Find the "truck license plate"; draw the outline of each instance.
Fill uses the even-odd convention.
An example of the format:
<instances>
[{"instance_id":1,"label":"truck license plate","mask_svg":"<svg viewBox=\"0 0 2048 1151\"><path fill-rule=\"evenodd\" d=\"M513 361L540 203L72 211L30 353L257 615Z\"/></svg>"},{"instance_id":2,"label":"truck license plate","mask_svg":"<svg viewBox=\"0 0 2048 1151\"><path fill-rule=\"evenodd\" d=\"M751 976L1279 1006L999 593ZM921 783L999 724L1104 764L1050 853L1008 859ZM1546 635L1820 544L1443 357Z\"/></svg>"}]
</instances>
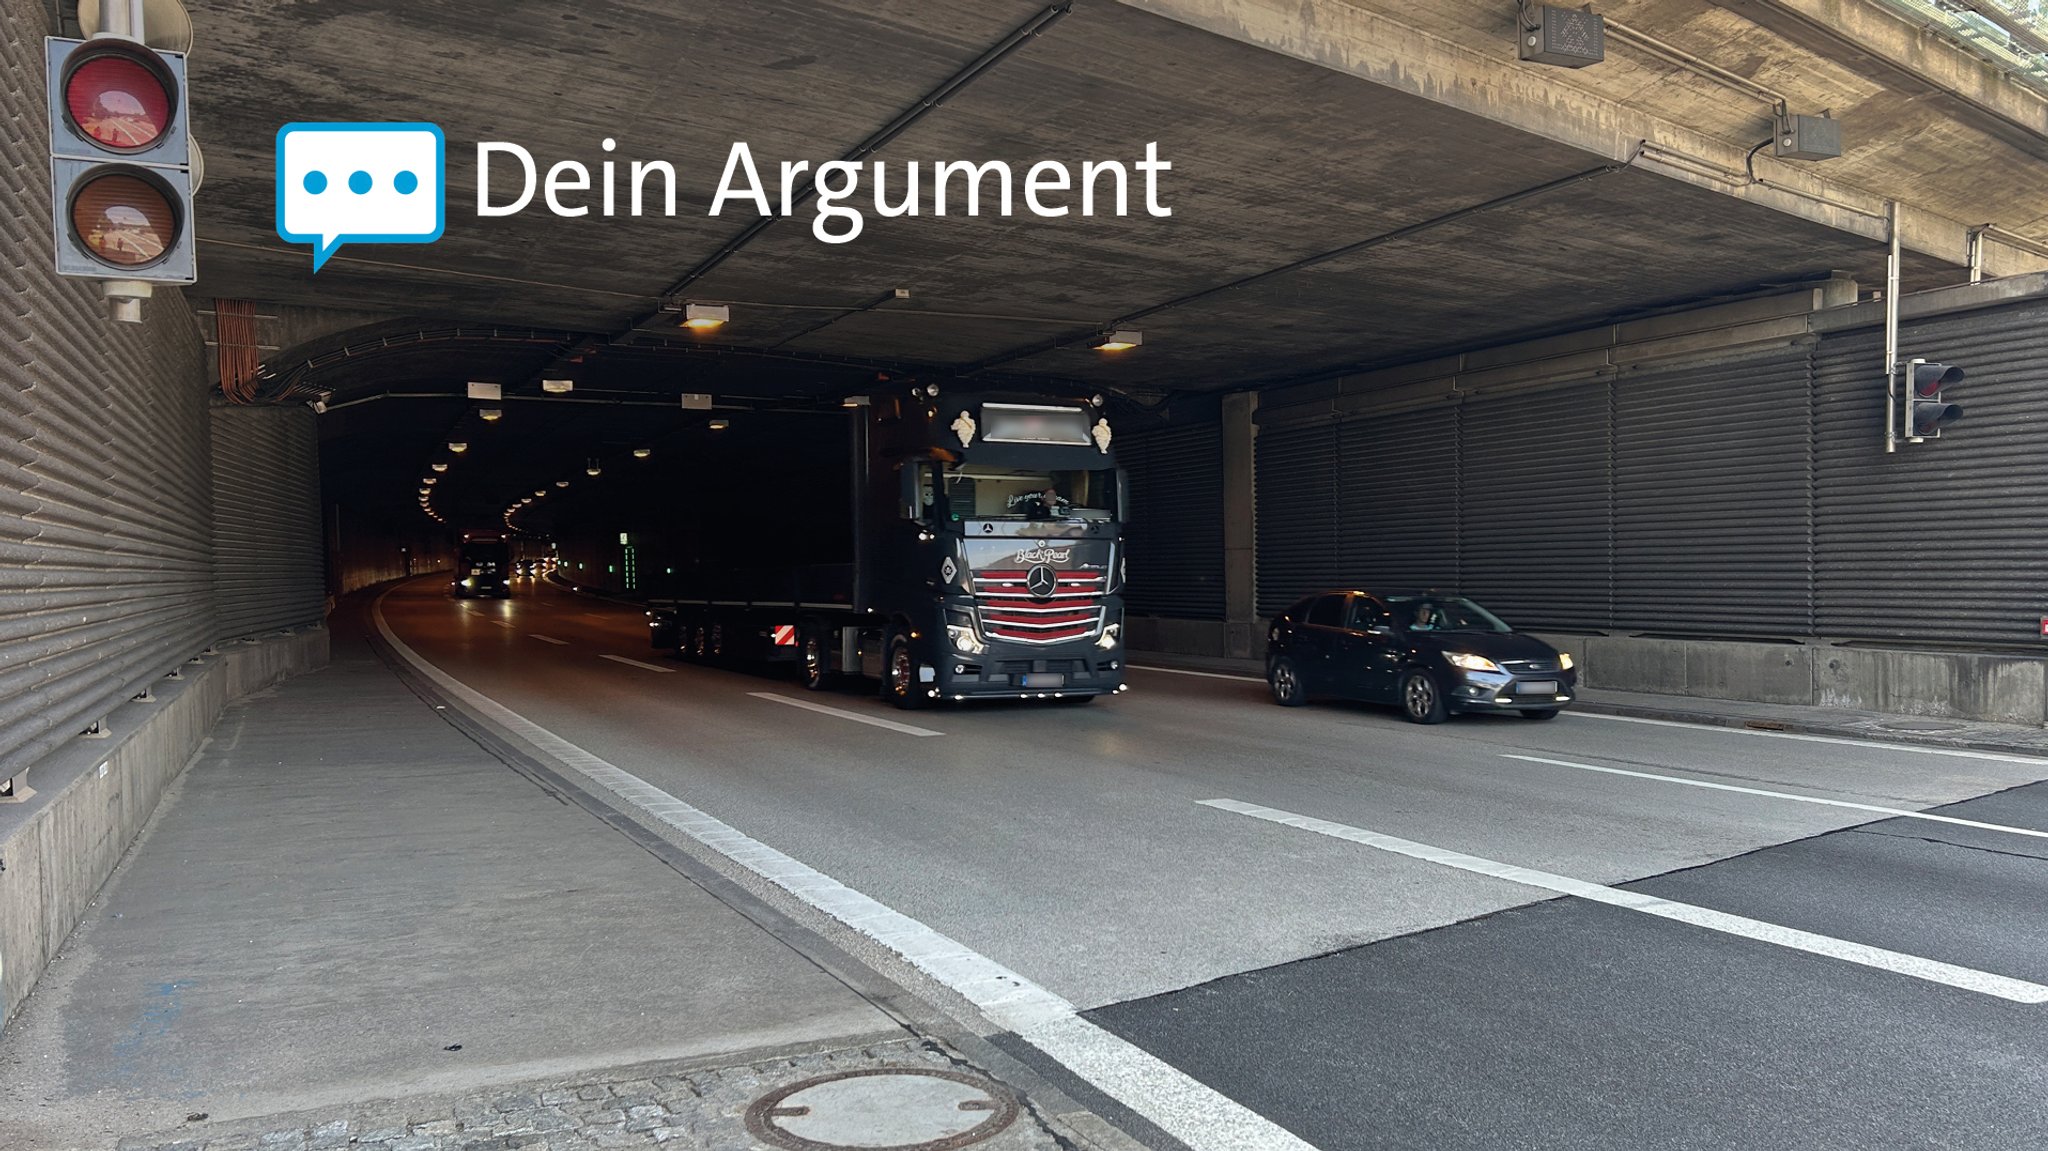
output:
<instances>
[{"instance_id":1,"label":"truck license plate","mask_svg":"<svg viewBox=\"0 0 2048 1151\"><path fill-rule=\"evenodd\" d=\"M1067 676L1057 673L1035 673L1020 676L1020 686L1028 688L1060 688L1065 686Z\"/></svg>"},{"instance_id":2,"label":"truck license plate","mask_svg":"<svg viewBox=\"0 0 2048 1151\"><path fill-rule=\"evenodd\" d=\"M1523 681L1517 683L1515 691L1519 694L1556 694L1559 686L1557 681Z\"/></svg>"}]
</instances>

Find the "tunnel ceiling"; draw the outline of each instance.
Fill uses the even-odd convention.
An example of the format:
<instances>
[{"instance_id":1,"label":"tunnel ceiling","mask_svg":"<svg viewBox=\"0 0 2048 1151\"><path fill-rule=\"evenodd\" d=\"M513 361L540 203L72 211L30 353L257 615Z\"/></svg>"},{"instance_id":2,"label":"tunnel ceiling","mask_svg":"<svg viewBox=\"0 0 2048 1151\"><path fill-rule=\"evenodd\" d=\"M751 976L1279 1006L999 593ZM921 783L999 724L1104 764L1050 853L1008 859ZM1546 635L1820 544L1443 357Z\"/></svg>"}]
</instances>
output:
<instances>
[{"instance_id":1,"label":"tunnel ceiling","mask_svg":"<svg viewBox=\"0 0 2048 1151\"><path fill-rule=\"evenodd\" d=\"M1162 183L1172 218L868 218L860 240L829 246L811 237L808 212L774 224L681 294L733 304L733 323L686 353L601 354L619 386L675 390L678 378L704 372L747 390L832 389L861 366L894 365L1169 391L1235 389L1344 367L1390 363L1845 270L1876 278L1883 253L1864 240L1642 172L1597 175L1483 214L1227 291L1224 285L1609 163L1502 125L1103 0L1084 0L876 153L883 160L1062 161L1139 158L1150 140L1175 167ZM704 216L732 141L746 140L761 164L838 158L1043 10L1039 3L981 0L774 4L363 2L245 3L199 5L194 102L210 165L201 205L202 294L278 303L374 309L436 325L529 325L597 337L685 344L667 316L633 333L673 283L740 234L751 215ZM433 246L347 246L315 277L306 247L284 245L272 231L273 138L282 120L437 120L450 141L448 234ZM677 216L558 219L537 204L514 218L475 218L475 141L516 140L545 165L570 158L597 169L603 136L619 140L615 160L669 160L679 171ZM328 372L321 384L351 392L496 368L516 377L525 360L494 354L459 363L423 345L413 364L396 355ZM1146 346L1114 359L1085 346L1095 331L1134 315ZM717 372L706 349L752 352Z\"/></svg>"},{"instance_id":2,"label":"tunnel ceiling","mask_svg":"<svg viewBox=\"0 0 2048 1151\"><path fill-rule=\"evenodd\" d=\"M577 473L591 452L620 460L631 443L702 434L705 415L676 408L679 392L712 393L732 408L815 403L910 377L1017 388L1101 390L1147 404L1422 358L1847 271L1868 282L1881 278L1883 251L1851 235L1637 170L1460 111L1103 0L1082 0L878 150L881 161L1010 161L1137 161L1151 141L1175 167L1161 182L1171 218L866 217L857 242L827 246L811 236L808 211L774 223L676 295L732 305L728 327L696 339L656 311L673 285L742 235L753 214L705 215L732 142L745 140L770 179L780 161L838 159L1047 10L1028 0L825 0L707 4L339 0L285 5L242 0L195 6L194 118L209 160L200 206L201 295L256 301L259 308L353 310L401 318L273 348L268 395L321 396L329 491L411 515L418 481L457 428L477 430L438 488L436 507L457 527L494 527L505 503ZM274 234L274 137L284 121L438 121L449 140L447 234L433 245L347 245L315 276L308 251ZM556 218L537 203L512 218L477 218L475 142L514 140L539 163L666 160L678 170L676 216ZM460 395L468 379L505 385L507 419L484 430ZM1091 337L1121 320L1144 332L1144 347L1114 358L1088 348ZM539 405L542 376L575 378L574 400ZM1909 258L1909 283L1954 277L1929 260Z\"/></svg>"}]
</instances>

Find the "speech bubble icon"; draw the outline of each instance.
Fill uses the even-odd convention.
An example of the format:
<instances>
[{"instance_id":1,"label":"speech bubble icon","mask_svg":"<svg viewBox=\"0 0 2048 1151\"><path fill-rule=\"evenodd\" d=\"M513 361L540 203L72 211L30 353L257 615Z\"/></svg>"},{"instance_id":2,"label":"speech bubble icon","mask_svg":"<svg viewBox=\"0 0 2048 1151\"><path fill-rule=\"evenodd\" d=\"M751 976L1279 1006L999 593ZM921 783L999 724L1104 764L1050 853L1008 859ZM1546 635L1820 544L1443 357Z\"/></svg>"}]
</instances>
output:
<instances>
[{"instance_id":1,"label":"speech bubble icon","mask_svg":"<svg viewBox=\"0 0 2048 1151\"><path fill-rule=\"evenodd\" d=\"M426 243L441 237L445 219L445 139L438 125L431 123L299 123L285 124L276 135L276 231L283 240L314 245L313 267L316 273L343 243Z\"/></svg>"}]
</instances>

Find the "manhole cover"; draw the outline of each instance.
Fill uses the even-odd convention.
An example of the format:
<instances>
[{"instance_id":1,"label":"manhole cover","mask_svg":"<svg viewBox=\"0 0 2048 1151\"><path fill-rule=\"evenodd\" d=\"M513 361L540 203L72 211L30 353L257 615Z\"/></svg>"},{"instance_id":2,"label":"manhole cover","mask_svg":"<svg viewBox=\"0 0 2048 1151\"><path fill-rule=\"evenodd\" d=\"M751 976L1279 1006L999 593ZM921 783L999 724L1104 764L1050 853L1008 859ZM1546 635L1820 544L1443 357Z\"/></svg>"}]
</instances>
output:
<instances>
[{"instance_id":1,"label":"manhole cover","mask_svg":"<svg viewBox=\"0 0 2048 1151\"><path fill-rule=\"evenodd\" d=\"M953 1151L990 1138L1008 1126L1016 1117L1019 1105L1011 1091L985 1078L949 1070L896 1067L854 1071L807 1080L775 1091L751 1104L744 1118L750 1134L761 1141L791 1151L841 1151L854 1148L870 1151Z\"/></svg>"}]
</instances>

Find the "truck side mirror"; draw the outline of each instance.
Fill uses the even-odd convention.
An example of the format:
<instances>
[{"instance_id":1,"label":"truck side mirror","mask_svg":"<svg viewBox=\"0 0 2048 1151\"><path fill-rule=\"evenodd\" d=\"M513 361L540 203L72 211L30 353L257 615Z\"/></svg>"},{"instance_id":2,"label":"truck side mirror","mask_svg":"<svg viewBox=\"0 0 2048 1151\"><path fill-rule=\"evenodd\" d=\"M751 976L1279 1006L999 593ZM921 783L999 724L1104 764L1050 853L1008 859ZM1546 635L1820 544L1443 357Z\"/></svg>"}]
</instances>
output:
<instances>
[{"instance_id":1,"label":"truck side mirror","mask_svg":"<svg viewBox=\"0 0 2048 1151\"><path fill-rule=\"evenodd\" d=\"M1119 467L1116 471L1116 518L1119 523L1128 523L1130 519L1130 484L1128 471Z\"/></svg>"},{"instance_id":2,"label":"truck side mirror","mask_svg":"<svg viewBox=\"0 0 2048 1151\"><path fill-rule=\"evenodd\" d=\"M900 473L901 490L899 501L899 514L904 520L921 521L926 518L924 509L923 486L930 470L920 461L908 461L902 467Z\"/></svg>"}]
</instances>

